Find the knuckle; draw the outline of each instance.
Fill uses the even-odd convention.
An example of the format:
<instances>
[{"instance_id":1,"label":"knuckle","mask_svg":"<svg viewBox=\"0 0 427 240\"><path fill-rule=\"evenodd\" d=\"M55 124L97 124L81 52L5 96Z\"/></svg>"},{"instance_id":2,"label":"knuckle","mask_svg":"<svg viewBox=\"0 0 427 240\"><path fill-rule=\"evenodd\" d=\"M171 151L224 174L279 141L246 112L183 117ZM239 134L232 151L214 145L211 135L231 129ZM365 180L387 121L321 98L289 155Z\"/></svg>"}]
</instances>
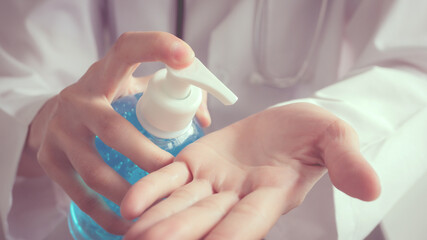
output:
<instances>
[{"instance_id":1,"label":"knuckle","mask_svg":"<svg viewBox=\"0 0 427 240\"><path fill-rule=\"evenodd\" d=\"M330 122L327 126L324 132L325 133L320 136L320 142L336 141L340 142L345 140L348 139L358 139L358 136L356 132L348 123L343 120L337 118Z\"/></svg>"},{"instance_id":2,"label":"knuckle","mask_svg":"<svg viewBox=\"0 0 427 240\"><path fill-rule=\"evenodd\" d=\"M202 151L206 150L205 146L197 141L189 145L179 152L179 153L174 160L176 162L180 162L188 166L188 168L192 170L193 173L197 173L201 163L201 162L197 160L201 158L200 157L197 153L198 151Z\"/></svg>"},{"instance_id":3,"label":"knuckle","mask_svg":"<svg viewBox=\"0 0 427 240\"><path fill-rule=\"evenodd\" d=\"M79 80L76 84L85 84L86 89L82 89L90 93L96 92L94 91L99 88L99 87L98 83L100 79L109 79L109 75L105 68L106 62L105 58L103 58L98 61L92 63L86 72ZM80 92L82 91L81 89Z\"/></svg>"},{"instance_id":4,"label":"knuckle","mask_svg":"<svg viewBox=\"0 0 427 240\"><path fill-rule=\"evenodd\" d=\"M70 135L70 132L66 132L62 118L62 117L55 113L49 121L46 128L43 142L44 144L42 145L48 145L52 147L55 147L60 146L69 139ZM46 153L42 156L47 156L48 154ZM49 151L45 149L44 151Z\"/></svg>"},{"instance_id":5,"label":"knuckle","mask_svg":"<svg viewBox=\"0 0 427 240\"><path fill-rule=\"evenodd\" d=\"M64 89L58 94L57 101L57 107L55 110L55 115L56 117L63 116L70 116L71 114L75 114L79 113L78 109L80 109L82 104L81 103L84 99L78 96L82 94L77 91L73 85L70 86Z\"/></svg>"},{"instance_id":6,"label":"knuckle","mask_svg":"<svg viewBox=\"0 0 427 240\"><path fill-rule=\"evenodd\" d=\"M100 69L102 65L103 66L102 60L103 62L102 58L101 60L97 61L92 64L91 64L86 73L87 74L89 74L93 72L97 72L99 71L99 67Z\"/></svg>"},{"instance_id":7,"label":"knuckle","mask_svg":"<svg viewBox=\"0 0 427 240\"><path fill-rule=\"evenodd\" d=\"M90 216L94 216L94 215L96 212L96 210L99 205L100 204L99 199L96 195L88 196L89 195L85 195L80 198L74 200L81 210Z\"/></svg>"},{"instance_id":8,"label":"knuckle","mask_svg":"<svg viewBox=\"0 0 427 240\"><path fill-rule=\"evenodd\" d=\"M113 117L106 117L104 118L100 118L97 123L97 131L98 135L102 140L108 144L108 142L112 141L114 139L120 134L123 129L122 128L121 121L117 120L117 118Z\"/></svg>"},{"instance_id":9,"label":"knuckle","mask_svg":"<svg viewBox=\"0 0 427 240\"><path fill-rule=\"evenodd\" d=\"M241 204L237 210L243 215L252 217L255 216L258 218L266 219L265 218L265 216L263 214L263 209L262 209L257 205L249 203L244 203L246 204Z\"/></svg>"},{"instance_id":10,"label":"knuckle","mask_svg":"<svg viewBox=\"0 0 427 240\"><path fill-rule=\"evenodd\" d=\"M134 188L135 192L139 192L139 191L143 192L147 195L151 195L155 193L156 191L157 182L156 179L148 178L141 178L143 179L133 185L133 190Z\"/></svg>"},{"instance_id":11,"label":"knuckle","mask_svg":"<svg viewBox=\"0 0 427 240\"><path fill-rule=\"evenodd\" d=\"M346 123L340 119L336 118L331 118L333 119L328 119L324 122L322 127L318 130L317 136L316 143L320 150L326 151L331 146L336 147L336 145L330 143L339 143L344 141L348 135L349 131Z\"/></svg>"},{"instance_id":12,"label":"knuckle","mask_svg":"<svg viewBox=\"0 0 427 240\"><path fill-rule=\"evenodd\" d=\"M74 87L70 86L65 88L58 94L58 103L59 109L62 107L66 106L70 103L73 102L74 96L75 92L74 94L73 88Z\"/></svg>"},{"instance_id":13,"label":"knuckle","mask_svg":"<svg viewBox=\"0 0 427 240\"><path fill-rule=\"evenodd\" d=\"M87 185L87 186L96 191L101 189L102 187L104 182L106 182L105 176L107 176L108 169L105 168L107 167L102 166L99 166L95 167L89 168L84 171L85 172L80 173L80 175L84 181Z\"/></svg>"},{"instance_id":14,"label":"knuckle","mask_svg":"<svg viewBox=\"0 0 427 240\"><path fill-rule=\"evenodd\" d=\"M119 57L120 57L121 53L127 44L128 44L129 40L133 35L133 33L131 32L125 32L120 35L114 44L112 48L112 50L113 54Z\"/></svg>"},{"instance_id":15,"label":"knuckle","mask_svg":"<svg viewBox=\"0 0 427 240\"><path fill-rule=\"evenodd\" d=\"M195 207L198 207L206 209L213 209L218 212L222 212L221 213L225 212L225 210L223 206L222 206L214 200L209 199L205 199L207 200L201 201L195 204Z\"/></svg>"},{"instance_id":16,"label":"knuckle","mask_svg":"<svg viewBox=\"0 0 427 240\"><path fill-rule=\"evenodd\" d=\"M56 135L57 131L62 129L61 126L61 121L60 117L58 113L55 113L52 117L48 122L48 124L46 130L46 138L51 138Z\"/></svg>"},{"instance_id":17,"label":"knuckle","mask_svg":"<svg viewBox=\"0 0 427 240\"><path fill-rule=\"evenodd\" d=\"M118 38L116 42L119 46L127 43L131 37L132 36L135 34L132 32L125 32L121 34Z\"/></svg>"},{"instance_id":18,"label":"knuckle","mask_svg":"<svg viewBox=\"0 0 427 240\"><path fill-rule=\"evenodd\" d=\"M37 153L37 160L41 167L42 166L44 168L49 165L50 160L48 156L48 152L44 146L42 146Z\"/></svg>"},{"instance_id":19,"label":"knuckle","mask_svg":"<svg viewBox=\"0 0 427 240\"><path fill-rule=\"evenodd\" d=\"M180 199L193 199L194 197L194 193L192 193L189 189L185 188L181 189L179 189L179 190L172 193L171 196L172 197Z\"/></svg>"},{"instance_id":20,"label":"knuckle","mask_svg":"<svg viewBox=\"0 0 427 240\"><path fill-rule=\"evenodd\" d=\"M173 162L173 156L167 153L160 151L152 153L152 156L149 157L154 161L155 165L156 163L156 168L160 168L165 166Z\"/></svg>"},{"instance_id":21,"label":"knuckle","mask_svg":"<svg viewBox=\"0 0 427 240\"><path fill-rule=\"evenodd\" d=\"M176 38L173 34L166 32L157 31L155 32L150 33L152 34L152 38L156 40L155 42L160 43L162 43L169 39L174 38Z\"/></svg>"},{"instance_id":22,"label":"knuckle","mask_svg":"<svg viewBox=\"0 0 427 240\"><path fill-rule=\"evenodd\" d=\"M46 128L43 139L41 145L36 154L36 159L39 164L45 171L50 170L55 167L57 167L55 163L56 158L58 157L56 153L53 153L58 151L57 147L59 143L58 144L58 140L60 133L57 129L59 129L57 125L56 120L51 120Z\"/></svg>"}]
</instances>

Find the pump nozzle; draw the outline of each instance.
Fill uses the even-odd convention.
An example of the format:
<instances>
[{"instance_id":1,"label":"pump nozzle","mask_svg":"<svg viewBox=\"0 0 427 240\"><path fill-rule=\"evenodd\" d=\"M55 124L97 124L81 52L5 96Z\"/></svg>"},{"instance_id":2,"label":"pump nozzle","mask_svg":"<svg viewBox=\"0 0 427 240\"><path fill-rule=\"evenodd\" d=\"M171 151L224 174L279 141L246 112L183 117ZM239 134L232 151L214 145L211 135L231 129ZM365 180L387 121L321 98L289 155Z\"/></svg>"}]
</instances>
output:
<instances>
[{"instance_id":1,"label":"pump nozzle","mask_svg":"<svg viewBox=\"0 0 427 240\"><path fill-rule=\"evenodd\" d=\"M192 123L192 120L202 100L202 93L200 87L210 93L224 104L229 105L234 104L237 100L236 95L230 90L196 58L189 67L178 70L168 67L157 72L150 81L146 90L142 97L138 102L136 112L139 120L142 126L153 135L163 138L173 138L178 136L185 132Z\"/></svg>"},{"instance_id":2,"label":"pump nozzle","mask_svg":"<svg viewBox=\"0 0 427 240\"><path fill-rule=\"evenodd\" d=\"M167 67L167 73L166 80L163 87L166 92L172 97L179 99L186 97L189 93L191 84L205 90L211 94L215 97L225 105L230 105L234 104L237 100L237 96L221 82L218 78L203 65L199 59L195 58L193 63L188 67L181 70L178 70Z\"/></svg>"}]
</instances>

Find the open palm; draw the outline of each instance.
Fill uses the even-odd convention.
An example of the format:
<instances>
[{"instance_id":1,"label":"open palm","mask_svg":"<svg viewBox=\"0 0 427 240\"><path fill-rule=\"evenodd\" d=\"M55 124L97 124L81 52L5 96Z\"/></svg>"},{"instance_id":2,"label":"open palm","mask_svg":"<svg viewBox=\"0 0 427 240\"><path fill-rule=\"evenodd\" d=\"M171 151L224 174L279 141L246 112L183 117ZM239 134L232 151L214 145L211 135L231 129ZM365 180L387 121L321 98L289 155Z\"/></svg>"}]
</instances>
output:
<instances>
[{"instance_id":1,"label":"open palm","mask_svg":"<svg viewBox=\"0 0 427 240\"><path fill-rule=\"evenodd\" d=\"M372 200L378 197L380 190L377 175L360 153L357 135L349 125L324 109L311 104L297 103L271 109L261 112L204 137L187 147L178 155L173 163L143 178L129 190L122 202L122 215L129 219L139 218L126 235L125 239L260 239L267 233L281 215L298 206L303 200L307 193L327 170L333 184L345 193L363 200Z\"/></svg>"}]
</instances>

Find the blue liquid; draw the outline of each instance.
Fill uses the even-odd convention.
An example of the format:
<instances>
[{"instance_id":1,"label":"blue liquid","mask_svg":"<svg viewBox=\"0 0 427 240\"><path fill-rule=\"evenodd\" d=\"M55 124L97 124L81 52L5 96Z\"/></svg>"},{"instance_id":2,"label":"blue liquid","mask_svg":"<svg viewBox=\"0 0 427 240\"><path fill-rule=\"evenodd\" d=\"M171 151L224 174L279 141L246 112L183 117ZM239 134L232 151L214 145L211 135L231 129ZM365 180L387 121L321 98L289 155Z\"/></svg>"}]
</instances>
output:
<instances>
[{"instance_id":1,"label":"blue liquid","mask_svg":"<svg viewBox=\"0 0 427 240\"><path fill-rule=\"evenodd\" d=\"M140 124L136 116L135 107L138 100L142 95L141 93L133 96L127 96L119 99L112 103L113 108L126 119L130 122L142 133L149 139L162 149L170 153L175 156L186 146L203 136L203 131L195 119L190 129L183 135L173 139L164 139L156 137L147 132ZM71 234L77 240L98 240L122 239L123 236L115 235L108 233L85 213L73 202L70 205L70 213L68 217L68 223ZM95 143L96 147L99 153L106 163L116 171L131 184L133 184L149 173L141 169L125 156L105 144L96 136ZM104 197L103 198L107 205L118 215L120 215L120 207Z\"/></svg>"}]
</instances>

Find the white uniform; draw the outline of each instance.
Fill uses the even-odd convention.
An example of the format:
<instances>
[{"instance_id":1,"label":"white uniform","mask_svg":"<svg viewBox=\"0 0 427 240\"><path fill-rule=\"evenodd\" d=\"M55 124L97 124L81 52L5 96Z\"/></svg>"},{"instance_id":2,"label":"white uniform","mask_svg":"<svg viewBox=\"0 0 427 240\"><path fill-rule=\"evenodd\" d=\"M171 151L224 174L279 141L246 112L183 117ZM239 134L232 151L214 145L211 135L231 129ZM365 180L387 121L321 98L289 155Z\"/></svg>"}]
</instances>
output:
<instances>
[{"instance_id":1,"label":"white uniform","mask_svg":"<svg viewBox=\"0 0 427 240\"><path fill-rule=\"evenodd\" d=\"M427 1L337 0L260 1L202 0L187 0L185 9L184 38L203 62L240 97L238 103L231 107L225 107L215 100L208 101L213 120L212 131L280 102L308 101L326 108L351 124L359 134L362 152L378 172L383 188L381 196L376 202L368 203L353 199L334 189L326 176L315 186L301 206L281 218L266 238L273 239L364 239L381 220L386 239L425 239L427 235L426 223L427 208L421 204L427 196L426 188L427 176L427 39ZM146 31L159 30L175 33L176 6L174 1L79 1L57 0L34 1L10 0L0 6L0 203L0 238L17 239L69 239L65 222L68 198L47 178L25 179L16 177L16 171L29 123L46 100L80 78L91 64L101 57L118 36L125 31ZM143 64L139 74L153 73L159 64Z\"/></svg>"}]
</instances>

